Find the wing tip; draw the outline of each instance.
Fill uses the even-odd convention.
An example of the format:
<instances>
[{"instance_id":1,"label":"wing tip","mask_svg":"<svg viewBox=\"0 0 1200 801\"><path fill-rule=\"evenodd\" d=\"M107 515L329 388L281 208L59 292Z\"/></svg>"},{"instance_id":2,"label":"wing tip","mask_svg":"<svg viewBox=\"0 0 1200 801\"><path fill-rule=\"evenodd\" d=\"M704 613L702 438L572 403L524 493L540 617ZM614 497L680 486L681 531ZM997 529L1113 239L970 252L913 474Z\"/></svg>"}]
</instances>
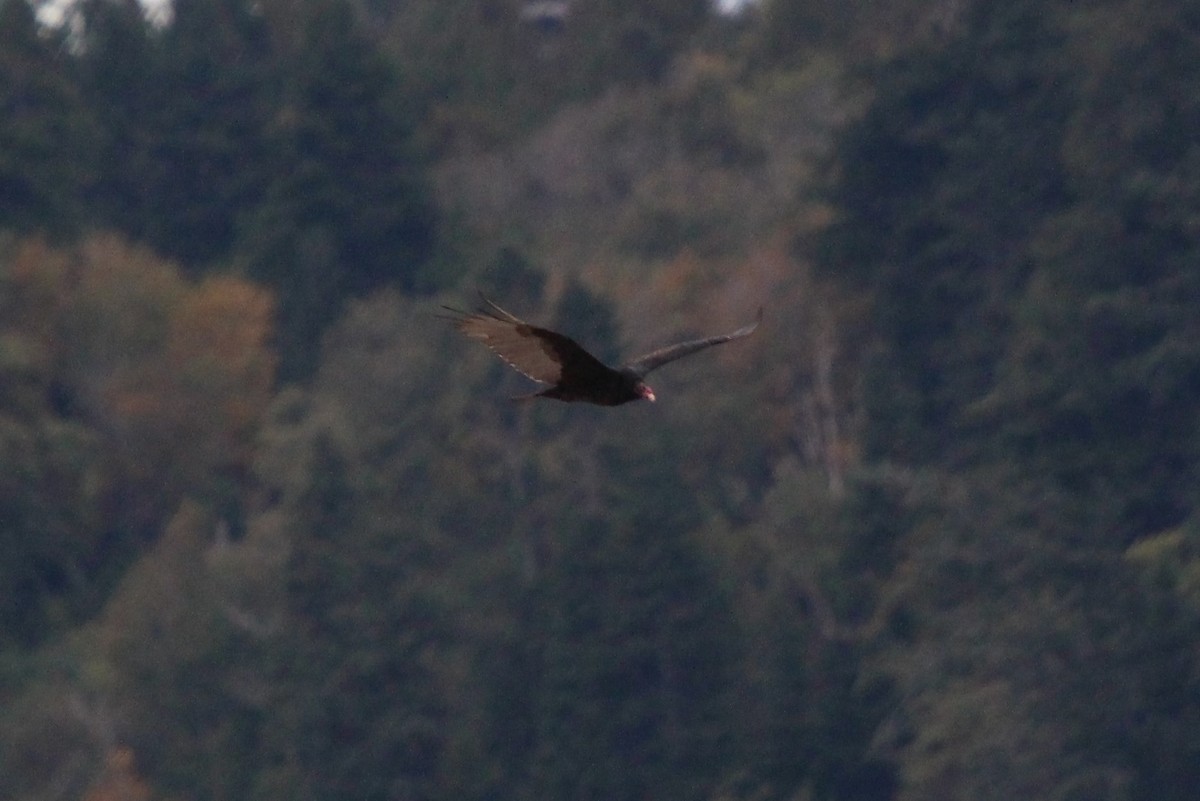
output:
<instances>
[{"instance_id":1,"label":"wing tip","mask_svg":"<svg viewBox=\"0 0 1200 801\"><path fill-rule=\"evenodd\" d=\"M486 295L481 289L477 289L477 293L484 306L479 312L509 322L516 323L524 323L524 322L500 306Z\"/></svg>"},{"instance_id":2,"label":"wing tip","mask_svg":"<svg viewBox=\"0 0 1200 801\"><path fill-rule=\"evenodd\" d=\"M754 320L733 333L730 336L734 338L740 338L754 333L759 327L763 320L765 307L760 305L756 313Z\"/></svg>"},{"instance_id":3,"label":"wing tip","mask_svg":"<svg viewBox=\"0 0 1200 801\"><path fill-rule=\"evenodd\" d=\"M439 306L445 313L435 311L435 318L449 321L461 329L475 320L483 320L488 319L509 324L524 325L523 321L505 310L485 295L482 290L476 290L482 303L478 309L471 311L467 311L443 304Z\"/></svg>"}]
</instances>

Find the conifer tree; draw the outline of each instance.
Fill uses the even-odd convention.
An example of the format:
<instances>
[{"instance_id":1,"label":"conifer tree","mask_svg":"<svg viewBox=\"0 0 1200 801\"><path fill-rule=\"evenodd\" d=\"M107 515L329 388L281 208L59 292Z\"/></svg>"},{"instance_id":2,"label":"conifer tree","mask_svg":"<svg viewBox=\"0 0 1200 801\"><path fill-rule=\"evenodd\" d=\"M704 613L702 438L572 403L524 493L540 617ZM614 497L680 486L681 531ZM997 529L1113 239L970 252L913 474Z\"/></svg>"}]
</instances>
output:
<instances>
[{"instance_id":1,"label":"conifer tree","mask_svg":"<svg viewBox=\"0 0 1200 801\"><path fill-rule=\"evenodd\" d=\"M339 312L343 301L390 283L410 290L425 289L423 268L433 246L435 214L424 178L423 165L411 147L409 123L402 112L394 72L357 27L350 7L340 0L322 0L303 10L303 39L282 58L280 98L268 139L272 159L262 201L247 218L239 244L251 274L279 289L283 370L286 377L302 377L312 371L320 332Z\"/></svg>"},{"instance_id":2,"label":"conifer tree","mask_svg":"<svg viewBox=\"0 0 1200 801\"><path fill-rule=\"evenodd\" d=\"M75 85L62 36L41 31L27 0L10 0L0 4L0 227L25 232L39 231L61 236L71 233L82 223L83 195L91 180L89 144L94 134L91 119Z\"/></svg>"}]
</instances>

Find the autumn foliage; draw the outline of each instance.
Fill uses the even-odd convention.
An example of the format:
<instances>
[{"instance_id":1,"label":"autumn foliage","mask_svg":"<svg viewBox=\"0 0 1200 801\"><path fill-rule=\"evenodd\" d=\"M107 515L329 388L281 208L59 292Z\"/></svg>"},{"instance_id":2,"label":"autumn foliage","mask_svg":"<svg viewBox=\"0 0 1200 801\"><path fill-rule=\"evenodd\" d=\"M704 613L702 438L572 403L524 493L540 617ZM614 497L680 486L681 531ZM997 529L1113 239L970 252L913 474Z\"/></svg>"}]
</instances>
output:
<instances>
[{"instance_id":1,"label":"autumn foliage","mask_svg":"<svg viewBox=\"0 0 1200 801\"><path fill-rule=\"evenodd\" d=\"M55 249L36 239L18 244L8 262L8 291L18 312L8 322L38 347L46 366L45 386L54 385L71 412L103 431L115 474L123 476L123 501L134 518L148 523L166 513L187 494L209 497L220 491L220 481L244 473L252 457L255 432L270 398L274 379L275 354L271 347L273 302L270 291L237 277L214 274L194 283L175 265L114 235L97 235L70 249Z\"/></svg>"},{"instance_id":2,"label":"autumn foliage","mask_svg":"<svg viewBox=\"0 0 1200 801\"><path fill-rule=\"evenodd\" d=\"M106 758L104 768L91 787L83 797L83 801L150 801L152 794L147 784L137 773L134 754L131 749L124 747L116 747L110 751Z\"/></svg>"}]
</instances>

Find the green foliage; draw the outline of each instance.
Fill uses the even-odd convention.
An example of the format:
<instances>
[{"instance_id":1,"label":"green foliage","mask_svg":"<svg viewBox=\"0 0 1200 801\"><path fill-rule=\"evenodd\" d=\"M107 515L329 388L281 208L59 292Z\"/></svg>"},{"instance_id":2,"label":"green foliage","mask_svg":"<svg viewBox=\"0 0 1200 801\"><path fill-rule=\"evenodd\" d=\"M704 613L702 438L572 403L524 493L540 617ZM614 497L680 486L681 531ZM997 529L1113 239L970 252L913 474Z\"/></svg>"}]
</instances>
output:
<instances>
[{"instance_id":1,"label":"green foliage","mask_svg":"<svg viewBox=\"0 0 1200 801\"><path fill-rule=\"evenodd\" d=\"M445 153L513 142L567 104L596 97L616 86L628 87L659 82L709 22L711 9L707 0L652 0L564 4L562 17L539 21L534 13L538 4L515 0L491 0L483 4L466 0L420 0L376 12L387 29L382 39L402 67L404 81L415 97L426 123L423 138L431 149Z\"/></svg>"},{"instance_id":2,"label":"green foliage","mask_svg":"<svg viewBox=\"0 0 1200 801\"><path fill-rule=\"evenodd\" d=\"M357 27L349 6L338 0L307 4L286 16L241 0L187 0L174 7L171 22L160 31L143 19L138 4L100 0L84 5L77 70L84 98L100 119L100 173L89 194L95 222L121 230L196 271L231 262L279 290L283 375L293 379L310 375L322 330L339 314L343 300L389 283L426 292L446 279L426 268L435 243L436 219L420 160L410 146L412 122L403 108L394 71Z\"/></svg>"},{"instance_id":3,"label":"green foliage","mask_svg":"<svg viewBox=\"0 0 1200 801\"><path fill-rule=\"evenodd\" d=\"M433 211L425 197L415 157L407 147L408 123L399 113L393 72L357 29L349 7L330 1L307 8L303 39L287 55L282 102L269 144L277 160L261 213L274 224L285 222L300 230L327 229L341 269L331 282L338 295L359 294L393 281L411 291L417 266L427 258L431 244ZM285 266L274 261L259 268L277 280L286 275Z\"/></svg>"},{"instance_id":4,"label":"green foliage","mask_svg":"<svg viewBox=\"0 0 1200 801\"><path fill-rule=\"evenodd\" d=\"M959 37L937 51L911 53L892 67L863 118L851 126L839 152L839 220L826 241L825 268L870 293L877 355L865 372L868 454L930 471L942 497L899 533L923 548L910 563L922 580L905 605L909 643L897 641L892 664L915 737L900 746L907 795L1122 797L1134 787L1172 794L1195 779L1186 764L1196 745L1187 738L1165 748L1169 719L1151 699L1169 695L1192 714L1196 651L1180 644L1196 623L1168 610L1173 602L1135 581L1121 555L1131 541L1173 527L1194 515L1195 407L1181 399L1196 387L1192 314L1196 302L1194 237L1184 234L1195 216L1193 154L1175 125L1190 126L1193 104L1176 102L1181 86L1194 83L1195 35L1195 16L1171 2L1136 11L1119 2L1088 7L1019 3L974 8ZM927 662L929 642L938 642L939 662Z\"/></svg>"},{"instance_id":5,"label":"green foliage","mask_svg":"<svg viewBox=\"0 0 1200 801\"><path fill-rule=\"evenodd\" d=\"M1200 714L1200 676L1195 665L1195 633L1200 622L1200 562L1197 558L1198 529L1194 518L1180 528L1143 539L1127 551L1126 558L1137 571L1148 592L1149 603L1143 613L1154 620L1156 629L1164 633L1154 644L1161 656L1147 683L1147 698L1155 713L1145 719L1134 735L1133 758L1137 766L1138 790L1182 799L1197 779L1197 758L1200 754L1200 740L1196 737L1197 719Z\"/></svg>"},{"instance_id":6,"label":"green foliage","mask_svg":"<svg viewBox=\"0 0 1200 801\"><path fill-rule=\"evenodd\" d=\"M261 719L261 704L265 678L255 657L264 647L259 633L228 597L218 590L214 560L229 543L221 541L220 523L194 503L184 503L153 548L124 578L107 609L98 631L102 681L93 689L120 710L129 733L122 738L132 747L141 769L154 776L161 787L187 792L197 800L227 797L245 784ZM207 767L220 762L223 770L213 771Z\"/></svg>"},{"instance_id":7,"label":"green foliage","mask_svg":"<svg viewBox=\"0 0 1200 801\"><path fill-rule=\"evenodd\" d=\"M263 290L227 277L192 286L171 266L112 237L94 237L74 250L55 250L36 240L25 240L0 252L0 310L5 320L0 336L0 361L4 390L0 395L0 440L9 469L0 483L4 541L12 559L5 564L6 636L28 643L91 612L127 565L136 543L162 525L185 496L230 509L238 493L227 485L247 470L252 439L271 387L273 360L266 350L270 327L270 298Z\"/></svg>"},{"instance_id":8,"label":"green foliage","mask_svg":"<svg viewBox=\"0 0 1200 801\"><path fill-rule=\"evenodd\" d=\"M1169 99L1190 74L1172 66L1183 58L1173 23L1153 14L1138 25L1144 42L1167 36L1167 48L1104 36L1087 39L1097 76L1086 78L1059 57L1085 45L1070 37L1055 13L1013 6L1004 12L978 12L962 42L931 58L911 60L894 73L870 112L852 129L841 156L846 174L839 191L845 216L834 239L835 263L864 278L875 296L880 345L878 360L868 374L868 404L877 423L871 436L871 451L912 462L940 458L995 439L973 435L981 428L1067 483L1114 507L1117 523L1146 531L1176 522L1191 502L1183 478L1196 454L1193 417L1185 400L1197 376L1190 309L1198 296L1190 267L1196 252L1186 233L1190 190L1170 189L1152 176L1169 174L1172 188L1192 185L1191 153L1176 142L1193 112ZM1111 106L1132 95L1140 98L1139 115L1116 134ZM1118 23L1108 9L1075 22L1090 37ZM1110 496L1114 486L1123 487L1121 500Z\"/></svg>"},{"instance_id":9,"label":"green foliage","mask_svg":"<svg viewBox=\"0 0 1200 801\"><path fill-rule=\"evenodd\" d=\"M719 779L732 749L727 721L731 710L729 663L737 647L726 609L714 586L670 519L648 519L628 527L585 522L573 530L562 531L561 554L540 583L537 627L528 632L543 648L534 695L536 717L528 794L529 798L636 799L654 793L679 798L704 798Z\"/></svg>"},{"instance_id":10,"label":"green foliage","mask_svg":"<svg viewBox=\"0 0 1200 801\"><path fill-rule=\"evenodd\" d=\"M250 275L279 288L284 377L306 378L312 370L321 333L340 311L342 300L391 283L409 290L429 290L429 278L421 269L433 246L435 218L416 158L408 145L408 123L398 110L394 74L356 27L349 8L341 2L317 3L303 11L302 36L279 65L281 98L264 144L271 152L262 200L247 217L239 246Z\"/></svg>"},{"instance_id":11,"label":"green foliage","mask_svg":"<svg viewBox=\"0 0 1200 801\"><path fill-rule=\"evenodd\" d=\"M843 174L835 190L842 216L828 240L827 269L862 278L877 300L875 314L882 341L875 365L868 371L867 402L877 423L868 437L869 453L920 462L945 451L968 430L963 408L990 391L1012 313L1012 297L1027 276L1029 241L1043 217L1061 207L1065 192L1059 157L1071 80L1059 76L1064 66L1049 60L1059 46L1054 10L1009 4L1004 10L980 11L970 33L932 55L907 57L883 74L876 101L841 141L839 159Z\"/></svg>"},{"instance_id":12,"label":"green foliage","mask_svg":"<svg viewBox=\"0 0 1200 801\"><path fill-rule=\"evenodd\" d=\"M94 566L103 553L101 437L63 407L61 381L54 368L54 342L46 335L44 314L53 313L56 289L53 278L30 275L30 255L6 242L0 254L0 375L0 460L5 466L0 482L0 546L7 555L0 568L0 650L17 645L29 646L77 621L81 613L95 601Z\"/></svg>"},{"instance_id":13,"label":"green foliage","mask_svg":"<svg viewBox=\"0 0 1200 801\"><path fill-rule=\"evenodd\" d=\"M572 10L568 25L569 68L583 88L594 90L610 82L630 84L656 80L664 75L674 56L702 26L710 12L709 3L704 0L616 0L605 4L582 4Z\"/></svg>"},{"instance_id":14,"label":"green foliage","mask_svg":"<svg viewBox=\"0 0 1200 801\"><path fill-rule=\"evenodd\" d=\"M82 223L84 193L92 179L88 145L95 132L89 112L72 80L71 71L61 36L46 36L38 29L32 8L25 0L10 0L0 4L0 227L25 232L46 231L60 236L72 232Z\"/></svg>"},{"instance_id":15,"label":"green foliage","mask_svg":"<svg viewBox=\"0 0 1200 801\"><path fill-rule=\"evenodd\" d=\"M355 307L348 321L332 333L330 357L318 375L314 394L282 397L264 434L270 444L262 454L262 480L277 500L259 519L281 517L288 555L281 582L287 623L268 663L275 693L267 711L268 731L254 793L263 798L389 798L399 794L422 798L453 797L453 788L473 786L494 763L481 764L471 771L456 771L453 766L477 753L476 734L452 722L475 713L470 706L479 693L471 663L476 646L466 631L482 625L481 634L504 617L503 597L485 594L496 573L512 569L495 543L495 512L506 504L470 490L484 476L462 475L455 465L473 450L445 410L416 402L423 382L436 387L438 359L417 334L422 321L412 305L388 296ZM454 524L461 537L452 540L445 528Z\"/></svg>"},{"instance_id":16,"label":"green foliage","mask_svg":"<svg viewBox=\"0 0 1200 801\"><path fill-rule=\"evenodd\" d=\"M537 32L523 28L519 18L520 3L513 0L491 0L485 4L468 0L416 0L383 8L374 13L383 32L379 40L399 67L399 76L424 122L421 133L423 145L438 153L460 146L487 145L512 135L527 124L527 116L538 110L538 88L551 82L553 76L541 74L538 54Z\"/></svg>"},{"instance_id":17,"label":"green foliage","mask_svg":"<svg viewBox=\"0 0 1200 801\"><path fill-rule=\"evenodd\" d=\"M426 583L436 555L417 531L398 532L378 517L359 517L359 513L380 508L369 489L370 476L360 477L329 440L319 436L312 444L311 482L293 512L296 522L286 572L287 633L280 639L272 681L277 691L266 720L269 729L262 797L383 799L397 796L433 797L445 750L446 701L439 695L439 651L445 647L449 627L443 603Z\"/></svg>"},{"instance_id":18,"label":"green foliage","mask_svg":"<svg viewBox=\"0 0 1200 801\"><path fill-rule=\"evenodd\" d=\"M4 601L0 609L0 647L31 644L74 621L95 600L90 567L102 550L102 532L99 527L99 499L95 482L99 457L96 435L79 424L61 420L51 409L42 407L32 415L12 416L12 408L0 410L0 458L6 466L0 489L0 546L7 555L0 573ZM21 380L12 361L14 341L0 344L0 381Z\"/></svg>"},{"instance_id":19,"label":"green foliage","mask_svg":"<svg viewBox=\"0 0 1200 801\"><path fill-rule=\"evenodd\" d=\"M1100 497L1122 488L1110 501L1117 526L1137 534L1163 529L1187 517L1196 499L1189 474L1200 453L1193 396L1200 376L1194 309L1200 294L1194 263L1200 254L1194 236L1195 216L1200 208L1200 173L1194 147L1184 143L1187 131L1200 120L1200 104L1176 101L1180 87L1200 86L1200 73L1192 63L1200 21L1165 3L1155 5L1133 30L1125 29L1117 8L1095 14L1087 31L1105 45L1095 53L1094 75L1085 86L1064 135L1073 200L1068 209L1047 219L1030 250L1038 271L1020 302L1021 318L1002 373L1007 385L995 392L998 403L1037 412L1008 426L1022 452L1036 449L1048 456L1062 480ZM1138 107L1130 108L1128 98L1137 96Z\"/></svg>"},{"instance_id":20,"label":"green foliage","mask_svg":"<svg viewBox=\"0 0 1200 801\"><path fill-rule=\"evenodd\" d=\"M815 52L836 52L839 58L851 63L876 64L888 56L940 44L948 33L956 30L977 3L969 1L929 2L922 0L759 0L747 26L751 57L765 69L802 65Z\"/></svg>"},{"instance_id":21,"label":"green foliage","mask_svg":"<svg viewBox=\"0 0 1200 801\"><path fill-rule=\"evenodd\" d=\"M756 32L756 48L767 61L782 64L802 62L812 49L842 44L853 29L855 17L873 5L870 1L826 2L819 0L763 0L760 19Z\"/></svg>"},{"instance_id":22,"label":"green foliage","mask_svg":"<svg viewBox=\"0 0 1200 801\"><path fill-rule=\"evenodd\" d=\"M904 534L915 510L884 482L864 476L854 478L841 501L832 501L819 473L786 459L779 466L755 516L740 528L711 535L727 584L733 588L747 647L739 673L738 700L745 778L771 797L788 797L789 788L803 787L815 798L892 798L897 784L896 767L871 744L897 703L889 674L873 665L878 642L888 633L902 631L898 600L904 584Z\"/></svg>"},{"instance_id":23,"label":"green foliage","mask_svg":"<svg viewBox=\"0 0 1200 801\"><path fill-rule=\"evenodd\" d=\"M137 3L98 1L84 4L82 12L83 35L77 67L86 100L99 119L99 171L88 198L93 208L92 222L114 227L168 255L197 266L225 257L234 243L239 221L259 199L266 157L263 128L271 113L270 54L262 19L237 0L185 0L174 7L172 24L160 31L150 27Z\"/></svg>"}]
</instances>

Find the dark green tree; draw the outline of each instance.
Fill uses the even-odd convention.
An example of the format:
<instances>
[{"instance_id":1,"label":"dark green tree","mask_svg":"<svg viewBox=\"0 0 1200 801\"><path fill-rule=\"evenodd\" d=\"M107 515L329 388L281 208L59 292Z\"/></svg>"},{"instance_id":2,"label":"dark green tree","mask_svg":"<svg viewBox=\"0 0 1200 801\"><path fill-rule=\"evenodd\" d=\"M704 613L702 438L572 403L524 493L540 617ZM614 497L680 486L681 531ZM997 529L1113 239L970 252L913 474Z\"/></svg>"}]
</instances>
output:
<instances>
[{"instance_id":1,"label":"dark green tree","mask_svg":"<svg viewBox=\"0 0 1200 801\"><path fill-rule=\"evenodd\" d=\"M81 683L81 690L104 699L104 703L121 721L120 744L131 749L140 771L165 793L184 793L200 801L242 796L259 769L259 737L268 677L264 668L270 621L256 622L254 612L243 611L236 600L223 593L216 579L220 557L232 547L219 519L195 503L184 502L154 545L124 576L95 628L99 653L88 655L89 664L101 674Z\"/></svg>"},{"instance_id":2,"label":"dark green tree","mask_svg":"<svg viewBox=\"0 0 1200 801\"><path fill-rule=\"evenodd\" d=\"M422 121L420 133L422 145L435 153L453 151L456 147L493 144L526 130L541 102L538 89L544 84L554 85L554 76L542 72L536 39L520 22L520 0L416 0L399 4L382 4L369 12L374 26L381 28L380 45L400 67L400 79Z\"/></svg>"},{"instance_id":3,"label":"dark green tree","mask_svg":"<svg viewBox=\"0 0 1200 801\"><path fill-rule=\"evenodd\" d=\"M728 602L699 549L686 533L698 520L677 472L661 469L669 435L598 443L600 499L595 512L561 518L542 574L534 586L537 613L527 619L527 636L539 645L529 774L523 798L635 799L656 796L686 799L708 798L724 778L735 747L729 723L732 706L732 666L740 645ZM584 497L573 508L589 508Z\"/></svg>"},{"instance_id":4,"label":"dark green tree","mask_svg":"<svg viewBox=\"0 0 1200 801\"><path fill-rule=\"evenodd\" d=\"M1060 157L1073 79L1062 56L1061 7L1020 4L984 6L971 17L969 31L940 50L913 54L881 71L875 103L840 139L836 199L842 216L827 240L826 270L857 282L875 301L873 324L880 335L877 355L867 372L866 402L873 420L866 445L870 454L917 462L942 454L969 431L966 408L990 391L1011 323L1012 301L1029 275L1029 243L1046 215L1064 207L1066 189Z\"/></svg>"},{"instance_id":5,"label":"dark green tree","mask_svg":"<svg viewBox=\"0 0 1200 801\"><path fill-rule=\"evenodd\" d=\"M428 565L417 538L373 524L363 513L371 507L353 467L330 440L320 437L313 442L310 482L292 512L302 524L293 543L286 575L287 632L277 645L277 666L271 679L278 689L267 722L269 732L258 798L437 798L436 783L444 756L444 708L425 651L435 648L447 621L435 597L419 590L419 572Z\"/></svg>"},{"instance_id":6,"label":"dark green tree","mask_svg":"<svg viewBox=\"0 0 1200 801\"><path fill-rule=\"evenodd\" d=\"M100 466L99 437L80 422L61 418L51 407L46 376L31 359L31 344L7 335L0 346L0 378L6 387L0 398L0 457L8 467L0 481L0 546L8 555L0 569L0 633L0 650L16 645L29 647L77 622L99 597L96 572L102 551L103 531L98 498L88 485L98 477ZM33 408L13 403L17 395L28 393L38 400Z\"/></svg>"},{"instance_id":7,"label":"dark green tree","mask_svg":"<svg viewBox=\"0 0 1200 801\"><path fill-rule=\"evenodd\" d=\"M25 0L9 0L0 4L0 227L24 232L41 231L61 236L72 232L82 221L84 193L92 178L89 145L94 133L91 118L74 83L63 37L40 30L31 7Z\"/></svg>"},{"instance_id":8,"label":"dark green tree","mask_svg":"<svg viewBox=\"0 0 1200 801\"><path fill-rule=\"evenodd\" d=\"M339 312L343 300L392 282L411 290L428 290L438 282L427 266L434 244L436 215L424 176L425 166L410 144L411 123L392 67L358 28L350 6L340 0L326 0L285 9L233 0L182 0L162 30L148 24L136 3L96 1L85 5L78 71L85 96L101 118L101 171L91 199L99 222L118 229L197 270L231 260L279 291L282 373L287 379L310 375L321 331Z\"/></svg>"},{"instance_id":9,"label":"dark green tree","mask_svg":"<svg viewBox=\"0 0 1200 801\"><path fill-rule=\"evenodd\" d=\"M487 421L478 421L480 437L465 436L462 400L446 384L439 343L427 340L418 304L401 301L396 293L380 293L368 301L352 303L346 318L331 330L327 354L309 392L290 391L280 398L268 430L259 474L271 501L259 521L280 520L289 547L282 583L287 624L268 664L275 693L267 711L262 770L254 789L257 798L470 798L495 785L498 757L481 748L487 682L496 665L475 655L500 653L495 644L512 609L507 596L514 593L512 546L499 535L514 508L503 492L502 454Z\"/></svg>"},{"instance_id":10,"label":"dark green tree","mask_svg":"<svg viewBox=\"0 0 1200 801\"><path fill-rule=\"evenodd\" d=\"M1165 705L1195 709L1192 679L1165 682L1164 675L1195 676L1196 653L1180 646L1180 620L1162 611L1162 599L1135 581L1122 555L1128 543L1181 526L1195 515L1196 417L1197 360L1192 309L1198 303L1194 238L1186 233L1197 209L1195 150L1184 132L1196 123L1195 82L1197 16L1189 6L1168 1L1145 7L1115 1L1084 7L1066 3L980 4L970 11L959 34L942 47L911 53L889 68L873 103L841 142L837 197L842 216L826 242L825 265L841 279L870 293L877 358L865 368L868 456L906 466L894 479L938 499L900 532L920 584L904 605L905 624L891 661L913 732L899 751L913 796L939 791L976 797L996 791L988 775L1001 772L1013 782L998 798L1031 791L1051 797L1122 798L1124 787L1145 786L1170 796L1194 779L1182 765L1195 748L1188 741L1147 758L1167 732ZM991 710L986 732L974 724L981 709ZM932 664L925 659L932 642L945 657Z\"/></svg>"},{"instance_id":11,"label":"dark green tree","mask_svg":"<svg viewBox=\"0 0 1200 801\"><path fill-rule=\"evenodd\" d=\"M1001 381L987 410L1000 416L1006 439L1025 459L1095 501L1123 540L1175 526L1194 512L1197 500L1192 477L1200 459L1199 417L1193 399L1200 386L1200 325L1192 311L1200 302L1200 277L1194 267L1200 254L1192 222L1200 211L1200 165L1189 133L1200 121L1200 104L1191 94L1199 87L1200 17L1175 3L1161 2L1137 11L1120 2L1087 18L1092 65L1062 137L1071 205L1046 219L1029 249L1035 272L1019 301L1021 309L1000 375Z\"/></svg>"},{"instance_id":12,"label":"dark green tree","mask_svg":"<svg viewBox=\"0 0 1200 801\"><path fill-rule=\"evenodd\" d=\"M302 39L286 52L280 67L284 80L267 141L273 157L262 201L248 217L239 242L251 275L279 288L283 376L293 378L311 373L320 332L339 313L343 300L391 283L409 290L429 290L428 273L423 269L434 245L436 214L424 176L424 165L410 146L410 123L402 109L394 72L366 37L358 30L350 7L339 0L328 0L303 8Z\"/></svg>"},{"instance_id":13,"label":"dark green tree","mask_svg":"<svg viewBox=\"0 0 1200 801\"><path fill-rule=\"evenodd\" d=\"M573 4L567 23L568 44L564 49L568 62L568 79L574 77L580 89L590 94L611 84L636 84L656 81L664 75L674 56L686 46L712 13L711 4L705 0L654 0L647 2L632 0L618 0L614 2Z\"/></svg>"},{"instance_id":14,"label":"dark green tree","mask_svg":"<svg viewBox=\"0 0 1200 801\"><path fill-rule=\"evenodd\" d=\"M731 746L723 716L728 710L731 625L710 577L705 576L695 557L663 530L655 531L652 544L639 529L618 530L594 523L582 526L565 544L563 563L551 566L535 632L543 646L528 797L574 797L584 799L634 799L657 793L679 798L702 798L715 787Z\"/></svg>"},{"instance_id":15,"label":"dark green tree","mask_svg":"<svg viewBox=\"0 0 1200 801\"><path fill-rule=\"evenodd\" d=\"M101 434L78 416L56 362L56 313L62 301L63 258L39 242L15 243L0 237L0 382L0 458L7 467L0 475L0 546L7 555L0 566L0 651L16 646L33 647L80 620L100 597L100 576L108 566L101 492L106 477Z\"/></svg>"},{"instance_id":16,"label":"dark green tree","mask_svg":"<svg viewBox=\"0 0 1200 801\"><path fill-rule=\"evenodd\" d=\"M81 15L84 32L79 59L80 84L101 122L99 173L91 199L97 222L117 229L194 268L228 257L241 221L260 200L267 175L265 127L278 94L273 78L277 71L266 22L252 4L236 0L184 0L174 5L170 23L160 31L146 20L138 3L98 1L84 4Z\"/></svg>"}]
</instances>

